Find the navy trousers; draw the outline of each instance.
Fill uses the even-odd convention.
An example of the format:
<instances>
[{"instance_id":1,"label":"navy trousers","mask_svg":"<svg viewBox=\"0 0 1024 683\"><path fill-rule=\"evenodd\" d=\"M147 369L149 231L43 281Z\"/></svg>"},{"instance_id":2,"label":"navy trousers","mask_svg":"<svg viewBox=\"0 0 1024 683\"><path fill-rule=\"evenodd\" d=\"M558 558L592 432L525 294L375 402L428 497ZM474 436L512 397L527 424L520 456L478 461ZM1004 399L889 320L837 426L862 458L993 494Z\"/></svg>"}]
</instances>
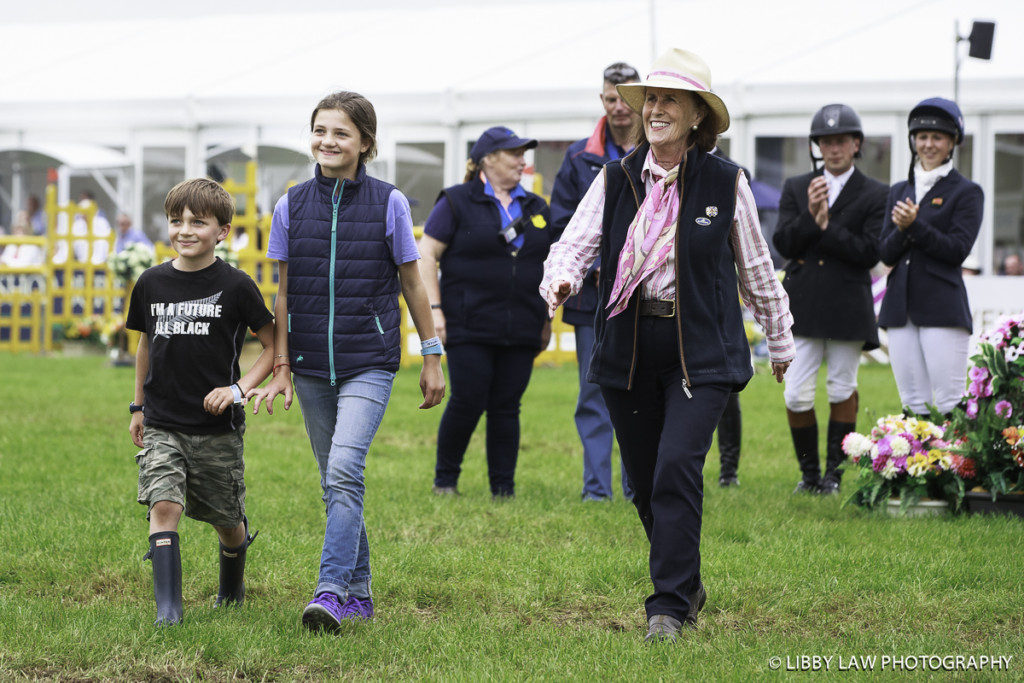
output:
<instances>
[{"instance_id":1,"label":"navy trousers","mask_svg":"<svg viewBox=\"0 0 1024 683\"><path fill-rule=\"evenodd\" d=\"M586 500L609 499L613 497L612 480L612 450L614 435L612 424L598 385L591 383L587 380L595 337L594 327L590 325L575 325L576 354L578 362L579 392L574 418L583 449L583 481L582 498ZM623 464L621 474L623 497L629 501L632 497L632 490Z\"/></svg>"},{"instance_id":2,"label":"navy trousers","mask_svg":"<svg viewBox=\"0 0 1024 683\"><path fill-rule=\"evenodd\" d=\"M464 456L471 437L483 412L487 411L486 434L486 451L491 494L508 495L514 494L514 477L520 438L519 414L521 398L527 387L532 371L536 348L474 344L458 344L447 348L450 388L451 393L439 426L437 442L437 456L434 485L446 487L456 486Z\"/></svg>"},{"instance_id":3,"label":"navy trousers","mask_svg":"<svg viewBox=\"0 0 1024 683\"><path fill-rule=\"evenodd\" d=\"M683 376L680 362L676 324L673 318L640 317L638 359L631 391L602 388L634 494L633 501L650 543L650 573L654 591L645 602L647 616L669 615L683 622L689 610L688 596L700 585L700 540L703 494L703 465L732 387L727 385L702 385L691 388L692 398L687 398L682 388Z\"/></svg>"}]
</instances>

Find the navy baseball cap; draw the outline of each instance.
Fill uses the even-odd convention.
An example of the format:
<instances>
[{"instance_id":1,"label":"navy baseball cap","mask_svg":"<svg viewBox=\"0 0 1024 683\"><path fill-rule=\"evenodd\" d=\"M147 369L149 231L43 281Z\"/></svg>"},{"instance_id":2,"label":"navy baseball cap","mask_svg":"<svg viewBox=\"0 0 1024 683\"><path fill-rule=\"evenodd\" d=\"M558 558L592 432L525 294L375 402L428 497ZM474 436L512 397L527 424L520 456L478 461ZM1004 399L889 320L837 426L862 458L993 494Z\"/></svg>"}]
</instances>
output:
<instances>
[{"instance_id":1,"label":"navy baseball cap","mask_svg":"<svg viewBox=\"0 0 1024 683\"><path fill-rule=\"evenodd\" d=\"M509 127L495 126L486 130L471 148L470 157L474 163L479 163L484 156L499 150L523 148L530 149L538 146L538 140L519 138Z\"/></svg>"}]
</instances>

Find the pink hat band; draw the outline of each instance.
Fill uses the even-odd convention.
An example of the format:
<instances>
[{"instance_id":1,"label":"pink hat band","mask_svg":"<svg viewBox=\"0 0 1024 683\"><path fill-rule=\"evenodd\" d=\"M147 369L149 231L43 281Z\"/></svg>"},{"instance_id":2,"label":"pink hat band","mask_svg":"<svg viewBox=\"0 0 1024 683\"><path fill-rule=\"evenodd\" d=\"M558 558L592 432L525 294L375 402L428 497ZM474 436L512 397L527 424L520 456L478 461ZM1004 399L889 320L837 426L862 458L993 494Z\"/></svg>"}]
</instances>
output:
<instances>
[{"instance_id":1,"label":"pink hat band","mask_svg":"<svg viewBox=\"0 0 1024 683\"><path fill-rule=\"evenodd\" d=\"M648 75L648 79L657 76L664 76L678 80L680 80L694 86L703 91L709 91L710 89L702 83L696 80L673 71L662 70L652 72Z\"/></svg>"}]
</instances>

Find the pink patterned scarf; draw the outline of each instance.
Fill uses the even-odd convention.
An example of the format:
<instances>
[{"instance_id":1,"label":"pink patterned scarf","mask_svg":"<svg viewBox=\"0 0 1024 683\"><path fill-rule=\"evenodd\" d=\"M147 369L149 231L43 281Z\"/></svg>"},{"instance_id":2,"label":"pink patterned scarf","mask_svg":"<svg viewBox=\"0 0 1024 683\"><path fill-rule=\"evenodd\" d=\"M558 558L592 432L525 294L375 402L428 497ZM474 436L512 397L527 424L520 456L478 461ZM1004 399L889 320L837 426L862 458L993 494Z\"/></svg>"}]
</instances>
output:
<instances>
[{"instance_id":1,"label":"pink patterned scarf","mask_svg":"<svg viewBox=\"0 0 1024 683\"><path fill-rule=\"evenodd\" d=\"M675 242L676 225L679 217L680 195L676 182L681 168L677 164L663 179L654 174L655 182L629 227L624 245L619 258L614 285L610 297L608 307L612 309L608 316L609 319L625 310L633 293L642 281L664 264Z\"/></svg>"}]
</instances>

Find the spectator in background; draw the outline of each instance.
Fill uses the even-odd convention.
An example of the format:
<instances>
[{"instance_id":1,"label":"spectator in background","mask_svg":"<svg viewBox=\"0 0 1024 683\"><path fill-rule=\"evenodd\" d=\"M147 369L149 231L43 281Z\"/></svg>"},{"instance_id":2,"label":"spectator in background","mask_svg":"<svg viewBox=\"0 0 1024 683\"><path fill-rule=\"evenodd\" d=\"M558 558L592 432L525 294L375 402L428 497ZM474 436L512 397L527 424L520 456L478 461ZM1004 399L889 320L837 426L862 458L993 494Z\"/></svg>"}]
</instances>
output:
<instances>
[{"instance_id":1,"label":"spectator in background","mask_svg":"<svg viewBox=\"0 0 1024 683\"><path fill-rule=\"evenodd\" d=\"M71 235L78 238L83 238L91 235L92 239L91 262L95 265L101 265L105 263L110 251L110 244L107 238L111 235L112 229L103 211L98 209L93 218L91 233L84 213L77 214L72 222ZM89 239L74 239L72 246L74 260L80 264L90 261ZM64 264L68 259L68 241L63 239L55 242L53 264ZM79 196L78 206L84 210L95 204L94 195L88 191L83 191ZM67 222L59 219L57 229L57 236L63 236L68 234Z\"/></svg>"},{"instance_id":2,"label":"spectator in background","mask_svg":"<svg viewBox=\"0 0 1024 683\"><path fill-rule=\"evenodd\" d=\"M130 217L124 213L119 213L117 217L117 223L118 229L114 246L115 253L120 253L131 244L135 243L142 244L152 249L154 245L141 229L135 228Z\"/></svg>"},{"instance_id":3,"label":"spectator in background","mask_svg":"<svg viewBox=\"0 0 1024 683\"><path fill-rule=\"evenodd\" d=\"M1019 254L1014 251L1009 251L1004 258L1000 270L1000 275L1015 276L1024 276L1024 265Z\"/></svg>"},{"instance_id":4,"label":"spectator in background","mask_svg":"<svg viewBox=\"0 0 1024 683\"><path fill-rule=\"evenodd\" d=\"M46 218L39 199L37 195L29 195L27 202L27 211L33 234L37 235L41 235L45 234L47 225Z\"/></svg>"},{"instance_id":5,"label":"spectator in background","mask_svg":"<svg viewBox=\"0 0 1024 683\"><path fill-rule=\"evenodd\" d=\"M44 252L40 246L33 244L8 244L0 254L0 263L6 266L14 268L36 266L41 265L44 260ZM11 232L13 236L31 236L33 231L28 211L19 211L12 226Z\"/></svg>"},{"instance_id":6,"label":"spectator in background","mask_svg":"<svg viewBox=\"0 0 1024 683\"><path fill-rule=\"evenodd\" d=\"M579 293L566 301L563 310L563 322L574 326L579 380L579 392L575 412L575 422L583 448L583 477L582 500L587 501L611 500L612 496L612 451L614 432L599 386L587 380L594 341L594 321L598 300L598 275L601 262L598 258L584 279ZM605 113L590 136L570 145L555 179L551 202L552 229L558 236L567 224L604 164L621 158L632 149L632 129L640 118L621 98L616 89L617 84L640 81L639 74L635 68L620 61L607 67L603 74L603 89L600 97ZM623 465L621 477L623 495L627 500L632 498L632 491Z\"/></svg>"}]
</instances>

